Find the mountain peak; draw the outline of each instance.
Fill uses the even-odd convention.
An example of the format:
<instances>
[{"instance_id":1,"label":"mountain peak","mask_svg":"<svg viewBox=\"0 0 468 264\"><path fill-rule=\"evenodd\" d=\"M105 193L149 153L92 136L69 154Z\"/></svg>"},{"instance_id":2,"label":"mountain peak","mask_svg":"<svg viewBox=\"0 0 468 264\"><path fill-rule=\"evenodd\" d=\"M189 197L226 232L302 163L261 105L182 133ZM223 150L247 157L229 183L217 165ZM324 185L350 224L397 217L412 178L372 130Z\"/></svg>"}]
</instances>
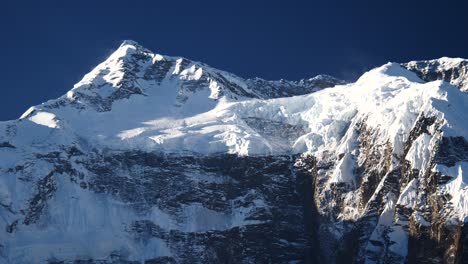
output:
<instances>
[{"instance_id":1,"label":"mountain peak","mask_svg":"<svg viewBox=\"0 0 468 264\"><path fill-rule=\"evenodd\" d=\"M235 75L209 66L205 64L180 57L165 56L154 53L132 40L124 40L121 44L108 58L89 73L68 92L64 103L68 103L67 100L81 107L90 107L101 112L110 111L115 102L135 96L146 96L152 100L149 104L153 104L156 98L163 100L159 103L166 105L167 110L175 106L179 109L191 101L191 97L206 100L202 105L212 105L222 98L232 101L237 101L252 98L267 99L307 94L325 88L345 83L342 81L331 77L323 78L314 78L304 81L293 82L289 81L254 81L242 78Z\"/></svg>"},{"instance_id":2,"label":"mountain peak","mask_svg":"<svg viewBox=\"0 0 468 264\"><path fill-rule=\"evenodd\" d=\"M120 45L113 53L109 58L108 60L112 58L118 57L119 58L125 57L129 55L131 55L135 53L145 53L152 54L152 52L135 41L131 40L124 40Z\"/></svg>"},{"instance_id":3,"label":"mountain peak","mask_svg":"<svg viewBox=\"0 0 468 264\"><path fill-rule=\"evenodd\" d=\"M128 50L128 49L145 52L146 53L154 53L137 42L132 40L124 40L116 51L121 50Z\"/></svg>"},{"instance_id":4,"label":"mountain peak","mask_svg":"<svg viewBox=\"0 0 468 264\"><path fill-rule=\"evenodd\" d=\"M133 40L123 40L123 41L120 46L121 47L129 45L132 46L142 46L139 43Z\"/></svg>"}]
</instances>

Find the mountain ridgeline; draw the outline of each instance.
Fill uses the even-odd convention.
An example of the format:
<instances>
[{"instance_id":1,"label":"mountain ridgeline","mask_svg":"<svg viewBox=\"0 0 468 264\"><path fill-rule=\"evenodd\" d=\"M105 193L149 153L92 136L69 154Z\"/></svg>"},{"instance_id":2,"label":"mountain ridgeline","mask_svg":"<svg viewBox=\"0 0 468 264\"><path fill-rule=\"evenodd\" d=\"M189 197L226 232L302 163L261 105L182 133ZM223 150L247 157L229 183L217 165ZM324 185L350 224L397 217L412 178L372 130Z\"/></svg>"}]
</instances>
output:
<instances>
[{"instance_id":1,"label":"mountain ridgeline","mask_svg":"<svg viewBox=\"0 0 468 264\"><path fill-rule=\"evenodd\" d=\"M325 75L299 81L246 79L188 59L155 54L133 41L125 41L109 58L100 64L63 96L30 108L17 120L0 122L0 263L442 263L466 263L468 257L468 188L468 64L467 60L450 58L404 63L387 63L364 74L353 84Z\"/></svg>"}]
</instances>

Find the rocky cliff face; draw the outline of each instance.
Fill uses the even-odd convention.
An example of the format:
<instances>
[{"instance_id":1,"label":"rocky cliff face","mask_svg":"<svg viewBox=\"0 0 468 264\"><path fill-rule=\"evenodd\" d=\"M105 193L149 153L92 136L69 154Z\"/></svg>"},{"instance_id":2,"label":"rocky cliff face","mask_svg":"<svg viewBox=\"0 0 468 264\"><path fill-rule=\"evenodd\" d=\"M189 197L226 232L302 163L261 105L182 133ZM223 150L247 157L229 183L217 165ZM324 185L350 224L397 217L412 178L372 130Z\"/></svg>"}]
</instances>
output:
<instances>
[{"instance_id":1,"label":"rocky cliff face","mask_svg":"<svg viewBox=\"0 0 468 264\"><path fill-rule=\"evenodd\" d=\"M467 231L464 225L468 210L467 168L468 156L468 119L465 115L468 98L460 89L442 81L431 81L417 70L413 73L393 62L366 73L355 83L347 84L331 77L323 76L297 82L284 81L246 80L198 62L154 54L132 41L125 41L117 51L62 97L31 108L19 120L0 122L0 262L7 263L460 263L467 259Z\"/></svg>"}]
</instances>

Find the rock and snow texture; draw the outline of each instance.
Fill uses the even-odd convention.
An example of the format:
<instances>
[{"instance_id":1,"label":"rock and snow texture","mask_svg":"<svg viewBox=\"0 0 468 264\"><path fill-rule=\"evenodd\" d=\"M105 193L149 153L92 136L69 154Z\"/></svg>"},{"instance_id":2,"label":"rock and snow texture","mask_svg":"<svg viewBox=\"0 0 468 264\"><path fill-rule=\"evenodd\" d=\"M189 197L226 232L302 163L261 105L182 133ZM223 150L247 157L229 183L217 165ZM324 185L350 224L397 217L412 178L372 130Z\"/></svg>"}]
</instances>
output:
<instances>
[{"instance_id":1,"label":"rock and snow texture","mask_svg":"<svg viewBox=\"0 0 468 264\"><path fill-rule=\"evenodd\" d=\"M433 60L419 61L412 61L407 63L401 64L409 70L416 72L420 78L426 81L443 80L450 83L463 91L468 91L468 60L460 58L454 58L442 57L442 58Z\"/></svg>"},{"instance_id":2,"label":"rock and snow texture","mask_svg":"<svg viewBox=\"0 0 468 264\"><path fill-rule=\"evenodd\" d=\"M132 41L125 41L108 59L99 65L62 97L30 108L19 119L0 123L0 263L62 262L87 261L91 263L198 263L215 262L256 263L261 262L350 263L458 262L468 254L468 231L464 227L468 214L468 115L468 94L464 93L467 81L465 60L449 59L404 64L389 63L368 72L351 85L325 75L296 82L241 78L199 62L155 54Z\"/></svg>"}]
</instances>

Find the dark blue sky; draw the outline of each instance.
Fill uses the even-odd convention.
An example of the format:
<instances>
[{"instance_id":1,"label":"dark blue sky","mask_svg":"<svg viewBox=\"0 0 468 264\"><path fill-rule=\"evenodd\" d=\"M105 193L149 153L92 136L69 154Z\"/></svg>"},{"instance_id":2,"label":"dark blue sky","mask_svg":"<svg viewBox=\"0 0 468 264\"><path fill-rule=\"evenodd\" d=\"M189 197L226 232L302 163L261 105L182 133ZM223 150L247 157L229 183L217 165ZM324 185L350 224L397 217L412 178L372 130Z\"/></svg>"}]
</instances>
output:
<instances>
[{"instance_id":1,"label":"dark blue sky","mask_svg":"<svg viewBox=\"0 0 468 264\"><path fill-rule=\"evenodd\" d=\"M242 1L183 1L100 0L58 1L5 1L0 2L0 27L1 31L0 52L0 77L1 83L0 120L15 119L30 106L64 94L86 73L103 60L125 39L133 39L154 52L198 60L245 77L257 76L268 79L300 79L324 73L347 79L354 79L366 70L389 61L403 62L408 60L437 58L443 56L468 57L468 2L463 0L427 1L362 1L356 0L324 1Z\"/></svg>"}]
</instances>

